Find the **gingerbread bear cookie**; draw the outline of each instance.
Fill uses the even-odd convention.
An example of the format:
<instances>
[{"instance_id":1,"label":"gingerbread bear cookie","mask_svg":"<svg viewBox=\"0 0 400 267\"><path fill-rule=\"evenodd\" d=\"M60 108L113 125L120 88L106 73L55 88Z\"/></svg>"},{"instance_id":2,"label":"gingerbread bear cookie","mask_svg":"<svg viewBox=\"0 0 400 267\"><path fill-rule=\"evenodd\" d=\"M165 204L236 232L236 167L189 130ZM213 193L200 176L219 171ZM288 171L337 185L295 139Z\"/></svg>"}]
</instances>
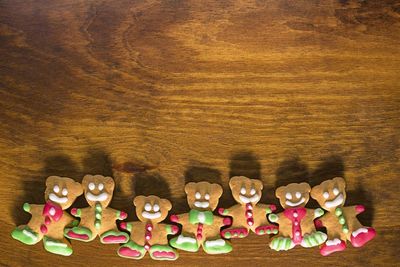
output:
<instances>
[{"instance_id":1,"label":"gingerbread bear cookie","mask_svg":"<svg viewBox=\"0 0 400 267\"><path fill-rule=\"evenodd\" d=\"M191 252L197 252L201 245L206 253L213 254L229 253L232 249L231 243L221 238L220 233L220 228L231 223L231 219L214 215L213 212L216 208L223 191L221 186L217 184L205 182L199 182L197 183L191 182L185 185L185 190L187 197L187 201L191 209L189 213L177 215L173 215L170 217L171 221L176 222L182 225L182 233L178 236L170 240L170 244L174 247L183 250Z\"/></svg>"},{"instance_id":2,"label":"gingerbread bear cookie","mask_svg":"<svg viewBox=\"0 0 400 267\"><path fill-rule=\"evenodd\" d=\"M42 205L24 203L23 209L33 215L27 225L20 225L11 234L13 238L25 244L32 245L37 243L43 239L44 247L49 252L65 256L71 255L73 251L70 244L63 235L65 227L72 225L76 222L65 210L70 207L77 197L82 194L82 189L80 184L69 178L54 176L50 176L46 180L45 200L46 204Z\"/></svg>"},{"instance_id":3,"label":"gingerbread bear cookie","mask_svg":"<svg viewBox=\"0 0 400 267\"><path fill-rule=\"evenodd\" d=\"M148 250L151 258L155 260L175 260L179 257L177 251L168 244L167 236L169 235L178 233L179 229L176 225L164 224L160 223L167 217L169 209L171 211L172 206L169 200L160 198L152 195L150 196L138 196L134 199L133 203L136 208L136 213L139 221L133 222L121 222L120 227L130 232L130 241L119 248L118 253L119 256L127 258L142 259Z\"/></svg>"},{"instance_id":4,"label":"gingerbread bear cookie","mask_svg":"<svg viewBox=\"0 0 400 267\"><path fill-rule=\"evenodd\" d=\"M101 175L85 175L82 181L82 185L85 197L90 207L82 208L83 209L73 208L70 213L76 217L80 217L80 221L79 225L70 228L66 228L64 232L65 236L71 239L88 242L94 240L98 234L100 241L105 244L116 243L124 243L128 241L129 237L127 233L119 231L116 224L116 220L123 220L128 216L125 212L113 209L108 207L113 195L113 191L115 186L114 180L110 177L105 177Z\"/></svg>"},{"instance_id":5,"label":"gingerbread bear cookie","mask_svg":"<svg viewBox=\"0 0 400 267\"><path fill-rule=\"evenodd\" d=\"M346 247L346 241L349 240L354 247L361 247L376 236L375 228L363 226L358 220L356 216L364 211L365 209L363 205L350 206L346 207L344 205L346 197L346 193L345 189L346 185L344 179L340 177L336 177L336 178L322 182L321 184L312 188L311 193L311 197L317 201L321 207L327 211L325 215L316 221L316 225L326 227L328 236L328 240L320 247L320 253L325 256L335 252L344 250Z\"/></svg>"},{"instance_id":6,"label":"gingerbread bear cookie","mask_svg":"<svg viewBox=\"0 0 400 267\"><path fill-rule=\"evenodd\" d=\"M228 239L231 238L242 238L247 236L250 230L258 235L271 234L271 233L276 234L278 230L277 226L269 224L266 215L276 210L276 206L274 205L258 204L262 194L263 185L260 180L252 179L242 176L235 176L230 179L229 184L233 197L239 203L227 209L220 208L218 211L220 215L232 217L232 225L228 228L221 231L221 236Z\"/></svg>"},{"instance_id":7,"label":"gingerbread bear cookie","mask_svg":"<svg viewBox=\"0 0 400 267\"><path fill-rule=\"evenodd\" d=\"M319 208L317 209L309 209L304 207L308 203L311 189L307 183L291 183L291 184L277 188L275 194L284 210L284 211L278 214L269 214L268 217L271 222L279 223L279 234L272 239L270 243L270 248L277 251L291 249L297 245L300 245L307 248L317 246L325 242L327 237L325 233L315 230L314 219L323 215L323 210Z\"/></svg>"}]
</instances>

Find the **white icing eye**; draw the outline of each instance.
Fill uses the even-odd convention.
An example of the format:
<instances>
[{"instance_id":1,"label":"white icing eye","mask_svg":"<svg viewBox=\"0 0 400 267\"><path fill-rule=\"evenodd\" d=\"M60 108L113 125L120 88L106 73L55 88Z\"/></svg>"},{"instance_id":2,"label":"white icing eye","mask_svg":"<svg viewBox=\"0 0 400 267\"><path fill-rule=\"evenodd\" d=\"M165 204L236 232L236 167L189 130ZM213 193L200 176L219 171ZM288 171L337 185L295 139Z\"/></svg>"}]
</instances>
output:
<instances>
[{"instance_id":1,"label":"white icing eye","mask_svg":"<svg viewBox=\"0 0 400 267\"><path fill-rule=\"evenodd\" d=\"M94 190L95 189L95 185L92 181L91 183L89 183L88 187L90 190Z\"/></svg>"},{"instance_id":2,"label":"white icing eye","mask_svg":"<svg viewBox=\"0 0 400 267\"><path fill-rule=\"evenodd\" d=\"M339 190L336 188L335 189L334 187L333 192L336 197L339 193Z\"/></svg>"},{"instance_id":3,"label":"white icing eye","mask_svg":"<svg viewBox=\"0 0 400 267\"><path fill-rule=\"evenodd\" d=\"M285 198L291 200L292 199L292 195L288 192L288 194L287 192L285 196L287 197Z\"/></svg>"},{"instance_id":4,"label":"white icing eye","mask_svg":"<svg viewBox=\"0 0 400 267\"><path fill-rule=\"evenodd\" d=\"M205 194L205 199L208 200L210 199L210 195L208 194L209 193Z\"/></svg>"},{"instance_id":5,"label":"white icing eye","mask_svg":"<svg viewBox=\"0 0 400 267\"><path fill-rule=\"evenodd\" d=\"M201 197L201 194L198 192L195 193L195 198L198 199L202 198Z\"/></svg>"},{"instance_id":6,"label":"white icing eye","mask_svg":"<svg viewBox=\"0 0 400 267\"><path fill-rule=\"evenodd\" d=\"M62 191L62 195L65 196L69 193L68 192L67 188L64 188Z\"/></svg>"},{"instance_id":7,"label":"white icing eye","mask_svg":"<svg viewBox=\"0 0 400 267\"><path fill-rule=\"evenodd\" d=\"M154 204L153 206L153 210L156 212L157 212L161 209L160 208L158 204Z\"/></svg>"},{"instance_id":8,"label":"white icing eye","mask_svg":"<svg viewBox=\"0 0 400 267\"><path fill-rule=\"evenodd\" d=\"M150 211L152 208L151 204L150 203L146 203L144 207L144 208L146 211Z\"/></svg>"},{"instance_id":9,"label":"white icing eye","mask_svg":"<svg viewBox=\"0 0 400 267\"><path fill-rule=\"evenodd\" d=\"M59 186L57 185L56 184L53 188L53 191L56 193L58 193L60 190Z\"/></svg>"},{"instance_id":10,"label":"white icing eye","mask_svg":"<svg viewBox=\"0 0 400 267\"><path fill-rule=\"evenodd\" d=\"M250 191L251 196L252 195L255 195L256 193L256 191L253 187Z\"/></svg>"},{"instance_id":11,"label":"white icing eye","mask_svg":"<svg viewBox=\"0 0 400 267\"><path fill-rule=\"evenodd\" d=\"M300 198L301 197L301 193L300 192L296 192L296 194L295 192L296 198Z\"/></svg>"},{"instance_id":12,"label":"white icing eye","mask_svg":"<svg viewBox=\"0 0 400 267\"><path fill-rule=\"evenodd\" d=\"M242 195L246 194L246 190L243 186L240 191L240 192Z\"/></svg>"},{"instance_id":13,"label":"white icing eye","mask_svg":"<svg viewBox=\"0 0 400 267\"><path fill-rule=\"evenodd\" d=\"M98 188L100 191L103 190L104 186L103 183L99 183L101 184L98 184Z\"/></svg>"},{"instance_id":14,"label":"white icing eye","mask_svg":"<svg viewBox=\"0 0 400 267\"><path fill-rule=\"evenodd\" d=\"M328 192L324 192L323 195L324 198L327 199L329 198L329 193Z\"/></svg>"}]
</instances>

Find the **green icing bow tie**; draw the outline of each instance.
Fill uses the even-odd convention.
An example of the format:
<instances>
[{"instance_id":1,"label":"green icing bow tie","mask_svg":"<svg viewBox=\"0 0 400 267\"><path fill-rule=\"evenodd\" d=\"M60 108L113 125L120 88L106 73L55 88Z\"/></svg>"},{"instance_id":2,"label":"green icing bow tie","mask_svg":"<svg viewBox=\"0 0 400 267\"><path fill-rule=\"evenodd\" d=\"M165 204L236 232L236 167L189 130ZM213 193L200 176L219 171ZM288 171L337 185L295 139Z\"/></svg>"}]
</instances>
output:
<instances>
[{"instance_id":1,"label":"green icing bow tie","mask_svg":"<svg viewBox=\"0 0 400 267\"><path fill-rule=\"evenodd\" d=\"M200 223L210 225L213 223L213 213L210 211L200 211L193 209L189 212L189 222L192 224L196 224Z\"/></svg>"}]
</instances>

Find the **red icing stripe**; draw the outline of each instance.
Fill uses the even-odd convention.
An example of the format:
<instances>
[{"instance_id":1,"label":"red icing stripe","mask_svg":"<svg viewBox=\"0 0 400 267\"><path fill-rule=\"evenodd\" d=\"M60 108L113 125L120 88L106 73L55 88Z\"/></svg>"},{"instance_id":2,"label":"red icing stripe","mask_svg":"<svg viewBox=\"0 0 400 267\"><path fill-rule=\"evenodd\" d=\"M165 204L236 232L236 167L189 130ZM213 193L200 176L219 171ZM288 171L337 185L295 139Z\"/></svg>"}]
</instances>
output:
<instances>
[{"instance_id":1,"label":"red icing stripe","mask_svg":"<svg viewBox=\"0 0 400 267\"><path fill-rule=\"evenodd\" d=\"M72 231L69 231L67 234L68 237L77 239L88 240L89 238L89 236L85 234L78 234Z\"/></svg>"}]
</instances>

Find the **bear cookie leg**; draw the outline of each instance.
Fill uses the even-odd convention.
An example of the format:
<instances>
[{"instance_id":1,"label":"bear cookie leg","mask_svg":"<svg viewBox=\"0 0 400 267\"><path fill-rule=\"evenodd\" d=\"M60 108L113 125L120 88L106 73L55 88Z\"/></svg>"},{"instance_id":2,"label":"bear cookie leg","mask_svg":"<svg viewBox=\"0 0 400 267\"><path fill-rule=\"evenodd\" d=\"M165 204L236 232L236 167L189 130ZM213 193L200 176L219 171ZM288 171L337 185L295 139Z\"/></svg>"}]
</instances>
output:
<instances>
[{"instance_id":1,"label":"bear cookie leg","mask_svg":"<svg viewBox=\"0 0 400 267\"><path fill-rule=\"evenodd\" d=\"M167 245L153 245L150 249L150 255L152 259L157 260L174 260L178 258L178 254L176 250L171 247Z\"/></svg>"},{"instance_id":2,"label":"bear cookie leg","mask_svg":"<svg viewBox=\"0 0 400 267\"><path fill-rule=\"evenodd\" d=\"M44 236L43 238L44 246L45 250L52 253L60 255L67 256L71 255L73 251L71 246L69 242L66 239L62 240L58 240L50 238L51 237Z\"/></svg>"},{"instance_id":3,"label":"bear cookie leg","mask_svg":"<svg viewBox=\"0 0 400 267\"><path fill-rule=\"evenodd\" d=\"M144 247L137 244L131 240L127 243L121 246L118 250L118 255L122 257L135 259L139 259L143 258L146 252L145 248Z\"/></svg>"},{"instance_id":4,"label":"bear cookie leg","mask_svg":"<svg viewBox=\"0 0 400 267\"><path fill-rule=\"evenodd\" d=\"M112 230L110 230L104 233L100 236L100 239L101 243L106 244L111 244L126 243L129 239L129 238L128 234L120 231L116 229Z\"/></svg>"},{"instance_id":5,"label":"bear cookie leg","mask_svg":"<svg viewBox=\"0 0 400 267\"><path fill-rule=\"evenodd\" d=\"M70 228L66 228L64 231L64 235L70 239L88 242L92 240L93 239L93 235L92 231L88 228L81 226L77 226Z\"/></svg>"},{"instance_id":6,"label":"bear cookie leg","mask_svg":"<svg viewBox=\"0 0 400 267\"><path fill-rule=\"evenodd\" d=\"M26 225L21 225L16 228L15 228L11 234L12 237L17 240L25 244L29 245L33 245L39 242L40 240L39 235Z\"/></svg>"},{"instance_id":7,"label":"bear cookie leg","mask_svg":"<svg viewBox=\"0 0 400 267\"><path fill-rule=\"evenodd\" d=\"M170 244L174 247L185 251L193 252L197 252L199 249L199 245L196 239L197 238L186 236L185 236L182 234L170 240Z\"/></svg>"},{"instance_id":8,"label":"bear cookie leg","mask_svg":"<svg viewBox=\"0 0 400 267\"><path fill-rule=\"evenodd\" d=\"M232 246L227 242L223 239L219 238L220 239L210 240L206 240L203 245L203 248L206 253L211 254L219 254L228 253L232 251Z\"/></svg>"}]
</instances>

